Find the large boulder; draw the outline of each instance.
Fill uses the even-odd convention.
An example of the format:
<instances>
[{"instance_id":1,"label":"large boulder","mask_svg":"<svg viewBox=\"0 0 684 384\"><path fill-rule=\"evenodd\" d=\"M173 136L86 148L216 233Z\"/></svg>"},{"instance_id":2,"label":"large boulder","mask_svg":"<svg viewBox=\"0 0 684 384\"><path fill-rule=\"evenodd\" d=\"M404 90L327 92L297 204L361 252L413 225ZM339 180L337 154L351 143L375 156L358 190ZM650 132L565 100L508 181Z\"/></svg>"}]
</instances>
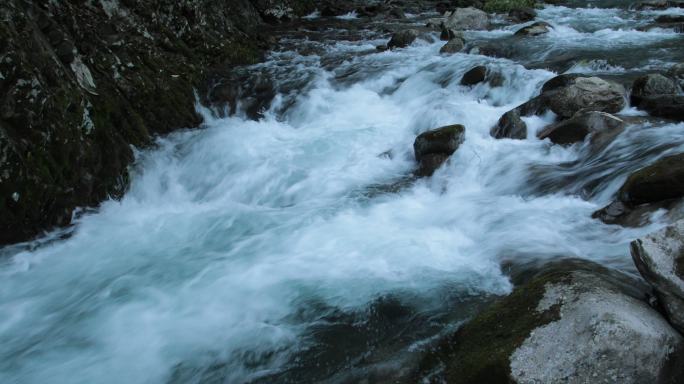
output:
<instances>
[{"instance_id":1,"label":"large boulder","mask_svg":"<svg viewBox=\"0 0 684 384\"><path fill-rule=\"evenodd\" d=\"M671 95L676 93L676 84L672 79L659 74L650 74L639 77L635 80L633 84L630 99L632 105L639 106L642 101L646 98L659 95Z\"/></svg>"},{"instance_id":2,"label":"large boulder","mask_svg":"<svg viewBox=\"0 0 684 384\"><path fill-rule=\"evenodd\" d=\"M527 26L521 28L515 32L514 36L536 36L544 34L549 32L553 27L548 23L543 21L539 21Z\"/></svg>"},{"instance_id":3,"label":"large boulder","mask_svg":"<svg viewBox=\"0 0 684 384\"><path fill-rule=\"evenodd\" d=\"M604 112L590 111L580 111L571 118L551 125L539 132L538 137L543 140L547 138L552 142L556 144L567 145L583 141L588 134L594 135L614 133L618 132L624 129L624 121L610 114Z\"/></svg>"},{"instance_id":4,"label":"large boulder","mask_svg":"<svg viewBox=\"0 0 684 384\"><path fill-rule=\"evenodd\" d=\"M419 176L431 176L437 168L453 154L465 140L465 126L456 124L443 127L420 134L414 141L414 152L416 160L419 162L419 170L415 173Z\"/></svg>"},{"instance_id":5,"label":"large boulder","mask_svg":"<svg viewBox=\"0 0 684 384\"><path fill-rule=\"evenodd\" d=\"M572 116L580 110L588 110L612 113L618 112L624 108L626 103L624 98L625 92L624 88L619 84L607 81L597 77L578 77L569 85L555 91L553 97L548 97L548 105L552 111L562 118L568 118Z\"/></svg>"},{"instance_id":6,"label":"large boulder","mask_svg":"<svg viewBox=\"0 0 684 384\"><path fill-rule=\"evenodd\" d=\"M487 74L487 66L481 65L472 68L465 73L462 78L460 84L467 86L471 86L485 81Z\"/></svg>"},{"instance_id":7,"label":"large boulder","mask_svg":"<svg viewBox=\"0 0 684 384\"><path fill-rule=\"evenodd\" d=\"M404 48L408 46L414 42L418 36L418 32L413 29L408 29L394 33L387 45L389 49L400 48Z\"/></svg>"},{"instance_id":8,"label":"large boulder","mask_svg":"<svg viewBox=\"0 0 684 384\"><path fill-rule=\"evenodd\" d=\"M485 30L489 28L489 18L488 14L481 10L471 7L465 8L458 8L444 20L443 25L446 28L456 30Z\"/></svg>"},{"instance_id":9,"label":"large boulder","mask_svg":"<svg viewBox=\"0 0 684 384\"><path fill-rule=\"evenodd\" d=\"M459 37L455 37L450 40L440 49L440 53L445 54L452 54L460 52L464 47L465 43L463 39Z\"/></svg>"},{"instance_id":10,"label":"large boulder","mask_svg":"<svg viewBox=\"0 0 684 384\"><path fill-rule=\"evenodd\" d=\"M576 262L546 267L528 282L518 287L509 295L481 313L453 334L442 339L436 347L428 352L414 381L458 383L632 383L679 383L683 374L682 353L684 342L682 337L661 315L642 299L646 294L646 289L637 281L589 262Z\"/></svg>"},{"instance_id":11,"label":"large boulder","mask_svg":"<svg viewBox=\"0 0 684 384\"><path fill-rule=\"evenodd\" d=\"M650 214L659 209L675 209L684 197L684 153L681 154L662 158L654 163L635 172L629 176L618 192L618 198L607 206L593 213L592 217L599 219L608 224L619 224L625 226L636 227L648 223L648 218Z\"/></svg>"},{"instance_id":12,"label":"large boulder","mask_svg":"<svg viewBox=\"0 0 684 384\"><path fill-rule=\"evenodd\" d=\"M638 108L648 112L651 116L672 119L680 121L684 121L684 95L678 94L671 94L667 95L661 95L642 97L639 103Z\"/></svg>"},{"instance_id":13,"label":"large boulder","mask_svg":"<svg viewBox=\"0 0 684 384\"><path fill-rule=\"evenodd\" d=\"M668 70L667 75L675 81L679 88L678 92L684 92L684 63L679 63L674 65Z\"/></svg>"},{"instance_id":14,"label":"large boulder","mask_svg":"<svg viewBox=\"0 0 684 384\"><path fill-rule=\"evenodd\" d=\"M642 239L637 239L631 243L631 253L634 261L641 275L654 287L660 303L665 310L671 322L680 332L684 332L684 219L659 231L648 235Z\"/></svg>"},{"instance_id":15,"label":"large boulder","mask_svg":"<svg viewBox=\"0 0 684 384\"><path fill-rule=\"evenodd\" d=\"M649 203L653 203L665 200L684 197L684 153L663 158L654 163L631 174L620 189L618 194L619 200L628 205L633 206Z\"/></svg>"}]
</instances>

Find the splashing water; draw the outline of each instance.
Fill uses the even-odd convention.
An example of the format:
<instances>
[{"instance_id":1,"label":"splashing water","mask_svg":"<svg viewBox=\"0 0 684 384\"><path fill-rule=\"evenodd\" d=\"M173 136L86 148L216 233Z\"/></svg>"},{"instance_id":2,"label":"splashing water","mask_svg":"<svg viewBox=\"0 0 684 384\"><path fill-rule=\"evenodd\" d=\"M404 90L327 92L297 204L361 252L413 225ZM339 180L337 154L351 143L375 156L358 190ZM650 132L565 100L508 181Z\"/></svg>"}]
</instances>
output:
<instances>
[{"instance_id":1,"label":"splashing water","mask_svg":"<svg viewBox=\"0 0 684 384\"><path fill-rule=\"evenodd\" d=\"M596 153L584 144L563 148L534 138L534 133L553 120L551 115L527 118L530 134L527 140L494 140L488 133L501 114L534 96L554 73L543 69L528 69L510 60L462 54L439 56L440 43L419 42L404 50L375 54L376 36L356 41L323 41L324 55L303 56L291 51L273 53L269 61L253 68L268 72L284 90L258 123L237 117L217 119L207 113L201 129L176 133L159 140L156 148L138 153L131 189L120 202L106 201L97 212L81 216L70 238L48 242L36 248L7 247L0 265L0 383L135 383L248 382L292 368L292 357L320 345L320 327L337 325L348 314L356 322L373 322L371 307L388 297L425 316L467 310L455 301L508 293L512 287L500 265L574 255L632 272L626 245L630 240L663 224L656 218L649 227L632 229L606 225L590 218L592 212L608 203L628 174L659 157L684 150L684 124L631 125L608 147ZM681 44L682 38L668 31L638 32L639 20L619 9L586 9L579 11L550 6L540 13L556 27L556 31L536 40L537 59L560 47L569 50L589 45L616 58L611 67L620 73L640 72L652 59L668 64L680 58L659 48L664 44ZM402 188L390 188L408 176L414 167L412 144L417 133L454 122L466 125L466 142L432 178L404 183ZM470 88L458 85L463 72L483 62L504 75L504 86L493 88L484 83ZM437 331L410 337L393 350L410 350ZM511 33L500 31L466 33L466 38L492 40ZM621 62L621 52L626 46L641 50L640 58ZM331 343L344 346L343 335Z\"/></svg>"}]
</instances>

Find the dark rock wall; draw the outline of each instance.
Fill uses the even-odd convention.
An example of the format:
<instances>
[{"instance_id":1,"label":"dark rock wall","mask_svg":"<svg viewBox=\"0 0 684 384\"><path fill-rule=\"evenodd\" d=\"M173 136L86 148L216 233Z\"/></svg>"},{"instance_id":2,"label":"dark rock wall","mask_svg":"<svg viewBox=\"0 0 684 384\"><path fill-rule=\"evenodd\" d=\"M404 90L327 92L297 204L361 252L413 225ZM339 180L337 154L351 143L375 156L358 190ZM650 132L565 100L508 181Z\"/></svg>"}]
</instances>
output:
<instances>
[{"instance_id":1,"label":"dark rock wall","mask_svg":"<svg viewBox=\"0 0 684 384\"><path fill-rule=\"evenodd\" d=\"M100 0L38 1L4 0L0 4L0 244L26 240L53 226L69 224L74 207L95 205L108 197L121 197L128 184L127 168L133 159L131 145L144 146L150 143L154 135L167 133L178 128L198 126L200 120L194 109L194 88L200 87L208 69L258 61L266 42L262 25L267 16L271 22L313 10L311 0L266 1L256 0L213 1L209 0Z\"/></svg>"}]
</instances>

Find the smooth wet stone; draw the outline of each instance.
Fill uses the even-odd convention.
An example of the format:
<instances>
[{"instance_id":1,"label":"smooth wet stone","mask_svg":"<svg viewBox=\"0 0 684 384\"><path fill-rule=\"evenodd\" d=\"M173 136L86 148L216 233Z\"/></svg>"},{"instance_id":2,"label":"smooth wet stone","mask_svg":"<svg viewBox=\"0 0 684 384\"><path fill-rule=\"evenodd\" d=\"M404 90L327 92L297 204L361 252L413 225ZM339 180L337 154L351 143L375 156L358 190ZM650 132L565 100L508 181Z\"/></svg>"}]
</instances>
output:
<instances>
[{"instance_id":1,"label":"smooth wet stone","mask_svg":"<svg viewBox=\"0 0 684 384\"><path fill-rule=\"evenodd\" d=\"M648 112L651 116L660 117L681 121L684 121L684 95L680 94L673 95L659 95L642 97L639 102L638 108Z\"/></svg>"},{"instance_id":2,"label":"smooth wet stone","mask_svg":"<svg viewBox=\"0 0 684 384\"><path fill-rule=\"evenodd\" d=\"M563 145L569 145L574 143L583 141L587 135L591 134L595 135L623 130L625 125L623 120L606 112L589 111L587 112L579 112L569 119L553 124L539 132L538 137L543 140L548 138L552 143Z\"/></svg>"},{"instance_id":3,"label":"smooth wet stone","mask_svg":"<svg viewBox=\"0 0 684 384\"><path fill-rule=\"evenodd\" d=\"M457 124L443 127L420 134L414 141L414 155L419 164L418 176L429 176L456 151L465 139L465 126Z\"/></svg>"},{"instance_id":4,"label":"smooth wet stone","mask_svg":"<svg viewBox=\"0 0 684 384\"><path fill-rule=\"evenodd\" d=\"M597 77L577 77L571 84L556 90L552 97L548 97L548 104L551 110L562 118L568 118L572 116L580 110L588 110L612 113L618 112L624 108L626 104L624 97L625 91L623 87L619 84L607 81Z\"/></svg>"},{"instance_id":5,"label":"smooth wet stone","mask_svg":"<svg viewBox=\"0 0 684 384\"><path fill-rule=\"evenodd\" d=\"M546 110L543 99L540 97L535 97L501 116L497 123L490 131L491 136L498 139L508 138L513 139L527 139L527 127L525 123L521 118L523 116L528 116L541 114Z\"/></svg>"},{"instance_id":6,"label":"smooth wet stone","mask_svg":"<svg viewBox=\"0 0 684 384\"><path fill-rule=\"evenodd\" d=\"M661 230L631 242L631 251L632 257L639 271L646 281L650 283L655 289L659 300L666 312L670 321L680 332L684 332L684 220L681 220Z\"/></svg>"},{"instance_id":7,"label":"smooth wet stone","mask_svg":"<svg viewBox=\"0 0 684 384\"><path fill-rule=\"evenodd\" d=\"M489 16L484 11L471 7L465 8L458 8L444 20L443 25L446 28L457 30L487 30L489 27Z\"/></svg>"},{"instance_id":8,"label":"smooth wet stone","mask_svg":"<svg viewBox=\"0 0 684 384\"><path fill-rule=\"evenodd\" d=\"M634 206L642 204L659 202L666 200L684 197L684 153L676 155L665 157L641 169L630 175L620 189L618 193L619 200L628 205Z\"/></svg>"},{"instance_id":9,"label":"smooth wet stone","mask_svg":"<svg viewBox=\"0 0 684 384\"><path fill-rule=\"evenodd\" d=\"M638 106L644 98L661 95L672 95L676 93L676 85L673 79L664 76L660 74L649 74L637 78L633 83L630 98L632 105Z\"/></svg>"},{"instance_id":10,"label":"smooth wet stone","mask_svg":"<svg viewBox=\"0 0 684 384\"><path fill-rule=\"evenodd\" d=\"M440 53L445 54L453 54L462 51L465 45L464 40L458 37L455 37L448 42L440 49Z\"/></svg>"},{"instance_id":11,"label":"smooth wet stone","mask_svg":"<svg viewBox=\"0 0 684 384\"><path fill-rule=\"evenodd\" d=\"M451 335L442 338L425 356L415 382L430 377L426 382L467 383L572 383L676 383L682 380L684 340L678 332L670 326L664 317L644 300L647 290L641 283L630 277L587 261L570 261L546 265L533 277L518 287L509 295L485 310Z\"/></svg>"},{"instance_id":12,"label":"smooth wet stone","mask_svg":"<svg viewBox=\"0 0 684 384\"><path fill-rule=\"evenodd\" d=\"M387 45L389 49L404 48L408 46L414 42L418 36L418 32L413 29L409 29L394 33Z\"/></svg>"},{"instance_id":13,"label":"smooth wet stone","mask_svg":"<svg viewBox=\"0 0 684 384\"><path fill-rule=\"evenodd\" d=\"M528 26L522 28L516 31L514 35L519 36L536 36L544 34L549 32L552 28L552 26L546 22L540 21L541 22L536 22Z\"/></svg>"},{"instance_id":14,"label":"smooth wet stone","mask_svg":"<svg viewBox=\"0 0 684 384\"><path fill-rule=\"evenodd\" d=\"M485 81L487 74L487 66L477 66L467 71L463 76L460 83L461 85L470 86L480 83Z\"/></svg>"}]
</instances>

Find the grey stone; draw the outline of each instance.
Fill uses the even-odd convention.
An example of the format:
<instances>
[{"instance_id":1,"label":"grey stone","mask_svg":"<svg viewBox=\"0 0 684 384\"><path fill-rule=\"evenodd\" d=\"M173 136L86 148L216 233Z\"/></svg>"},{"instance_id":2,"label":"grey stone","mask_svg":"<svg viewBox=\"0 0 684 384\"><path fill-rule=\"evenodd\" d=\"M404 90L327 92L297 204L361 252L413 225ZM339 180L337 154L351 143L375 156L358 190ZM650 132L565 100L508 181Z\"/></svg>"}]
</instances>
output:
<instances>
[{"instance_id":1,"label":"grey stone","mask_svg":"<svg viewBox=\"0 0 684 384\"><path fill-rule=\"evenodd\" d=\"M684 220L681 220L663 229L648 235L631 243L631 253L634 261L640 273L655 289L659 299L671 322L680 332L684 332Z\"/></svg>"}]
</instances>

